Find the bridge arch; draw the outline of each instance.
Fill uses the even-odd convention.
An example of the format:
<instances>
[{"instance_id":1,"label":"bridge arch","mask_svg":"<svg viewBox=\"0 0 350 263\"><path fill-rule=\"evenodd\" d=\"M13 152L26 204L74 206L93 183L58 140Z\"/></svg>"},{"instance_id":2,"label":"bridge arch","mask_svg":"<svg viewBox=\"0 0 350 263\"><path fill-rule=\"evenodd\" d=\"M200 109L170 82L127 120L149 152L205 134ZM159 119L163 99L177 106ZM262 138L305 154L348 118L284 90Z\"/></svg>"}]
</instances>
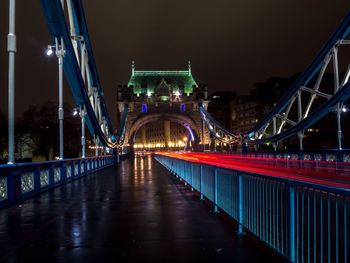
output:
<instances>
[{"instance_id":1,"label":"bridge arch","mask_svg":"<svg viewBox=\"0 0 350 263\"><path fill-rule=\"evenodd\" d=\"M190 135L192 143L197 144L199 140L199 136L200 132L195 122L191 117L184 114L174 113L151 113L139 116L131 125L129 130L127 131L126 138L129 145L133 145L135 141L135 137L139 129L143 126L149 123L161 120L169 120L177 123L181 125L187 129Z\"/></svg>"}]
</instances>

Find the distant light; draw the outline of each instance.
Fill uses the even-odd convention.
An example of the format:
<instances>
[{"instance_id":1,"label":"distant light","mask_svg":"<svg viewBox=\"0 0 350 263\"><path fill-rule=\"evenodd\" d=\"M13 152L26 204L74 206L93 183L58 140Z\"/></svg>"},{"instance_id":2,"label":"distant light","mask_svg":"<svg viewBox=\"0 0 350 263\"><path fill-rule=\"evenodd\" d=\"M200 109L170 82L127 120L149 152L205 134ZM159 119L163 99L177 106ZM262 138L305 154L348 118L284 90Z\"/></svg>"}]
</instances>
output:
<instances>
[{"instance_id":1,"label":"distant light","mask_svg":"<svg viewBox=\"0 0 350 263\"><path fill-rule=\"evenodd\" d=\"M49 56L50 56L54 53L53 52L52 46L49 45L46 51L46 55Z\"/></svg>"},{"instance_id":2,"label":"distant light","mask_svg":"<svg viewBox=\"0 0 350 263\"><path fill-rule=\"evenodd\" d=\"M344 113L348 111L349 110L345 107L347 106L343 106L342 108L342 112L344 112Z\"/></svg>"},{"instance_id":3,"label":"distant light","mask_svg":"<svg viewBox=\"0 0 350 263\"><path fill-rule=\"evenodd\" d=\"M149 90L147 93L148 98L149 96L150 98L152 94Z\"/></svg>"},{"instance_id":4,"label":"distant light","mask_svg":"<svg viewBox=\"0 0 350 263\"><path fill-rule=\"evenodd\" d=\"M73 111L73 116L77 116L79 112L80 111L76 108L74 108Z\"/></svg>"},{"instance_id":5,"label":"distant light","mask_svg":"<svg viewBox=\"0 0 350 263\"><path fill-rule=\"evenodd\" d=\"M176 97L179 97L181 94L178 90L174 93Z\"/></svg>"}]
</instances>

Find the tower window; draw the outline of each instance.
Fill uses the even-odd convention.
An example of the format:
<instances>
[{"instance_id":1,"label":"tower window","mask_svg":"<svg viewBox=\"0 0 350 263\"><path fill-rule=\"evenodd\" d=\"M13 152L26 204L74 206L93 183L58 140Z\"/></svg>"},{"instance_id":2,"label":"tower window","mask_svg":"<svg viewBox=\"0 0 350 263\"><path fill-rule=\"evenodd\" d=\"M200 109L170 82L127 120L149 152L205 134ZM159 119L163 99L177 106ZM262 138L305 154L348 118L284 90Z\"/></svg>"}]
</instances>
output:
<instances>
[{"instance_id":1,"label":"tower window","mask_svg":"<svg viewBox=\"0 0 350 263\"><path fill-rule=\"evenodd\" d=\"M142 105L141 109L142 113L147 113L147 104L146 103L142 103Z\"/></svg>"},{"instance_id":2,"label":"tower window","mask_svg":"<svg viewBox=\"0 0 350 263\"><path fill-rule=\"evenodd\" d=\"M185 105L183 102L180 106L180 110L183 114L185 111Z\"/></svg>"}]
</instances>

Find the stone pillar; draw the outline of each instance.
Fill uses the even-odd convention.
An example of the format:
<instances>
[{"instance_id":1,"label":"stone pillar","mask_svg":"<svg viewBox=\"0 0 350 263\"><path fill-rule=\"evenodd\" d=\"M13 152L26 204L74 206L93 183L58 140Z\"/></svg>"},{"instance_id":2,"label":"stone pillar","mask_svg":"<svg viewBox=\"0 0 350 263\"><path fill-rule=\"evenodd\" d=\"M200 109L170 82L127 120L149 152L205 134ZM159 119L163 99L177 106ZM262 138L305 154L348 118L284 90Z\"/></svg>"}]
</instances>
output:
<instances>
[{"instance_id":1,"label":"stone pillar","mask_svg":"<svg viewBox=\"0 0 350 263\"><path fill-rule=\"evenodd\" d=\"M141 127L141 142L145 147L147 143L146 136L146 127L145 125Z\"/></svg>"},{"instance_id":2,"label":"stone pillar","mask_svg":"<svg viewBox=\"0 0 350 263\"><path fill-rule=\"evenodd\" d=\"M170 122L169 120L165 120L164 123L164 130L165 146L167 148L169 148L169 143L171 138L170 135L171 128L170 127Z\"/></svg>"}]
</instances>

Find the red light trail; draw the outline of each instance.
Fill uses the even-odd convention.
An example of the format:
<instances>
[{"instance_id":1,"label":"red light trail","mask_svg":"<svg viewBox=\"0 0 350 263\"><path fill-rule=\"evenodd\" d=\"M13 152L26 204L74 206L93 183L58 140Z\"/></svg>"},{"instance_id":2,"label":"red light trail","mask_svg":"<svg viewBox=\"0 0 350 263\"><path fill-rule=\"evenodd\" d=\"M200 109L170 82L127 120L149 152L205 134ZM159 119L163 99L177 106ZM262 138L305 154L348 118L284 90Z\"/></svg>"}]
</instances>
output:
<instances>
[{"instance_id":1,"label":"red light trail","mask_svg":"<svg viewBox=\"0 0 350 263\"><path fill-rule=\"evenodd\" d=\"M156 154L188 161L195 163L211 165L220 168L263 175L271 177L296 181L316 184L333 187L350 189L350 163L340 163L320 161L313 161L289 160L274 158L248 157L240 155L231 155L215 153L187 152L157 152Z\"/></svg>"}]
</instances>

